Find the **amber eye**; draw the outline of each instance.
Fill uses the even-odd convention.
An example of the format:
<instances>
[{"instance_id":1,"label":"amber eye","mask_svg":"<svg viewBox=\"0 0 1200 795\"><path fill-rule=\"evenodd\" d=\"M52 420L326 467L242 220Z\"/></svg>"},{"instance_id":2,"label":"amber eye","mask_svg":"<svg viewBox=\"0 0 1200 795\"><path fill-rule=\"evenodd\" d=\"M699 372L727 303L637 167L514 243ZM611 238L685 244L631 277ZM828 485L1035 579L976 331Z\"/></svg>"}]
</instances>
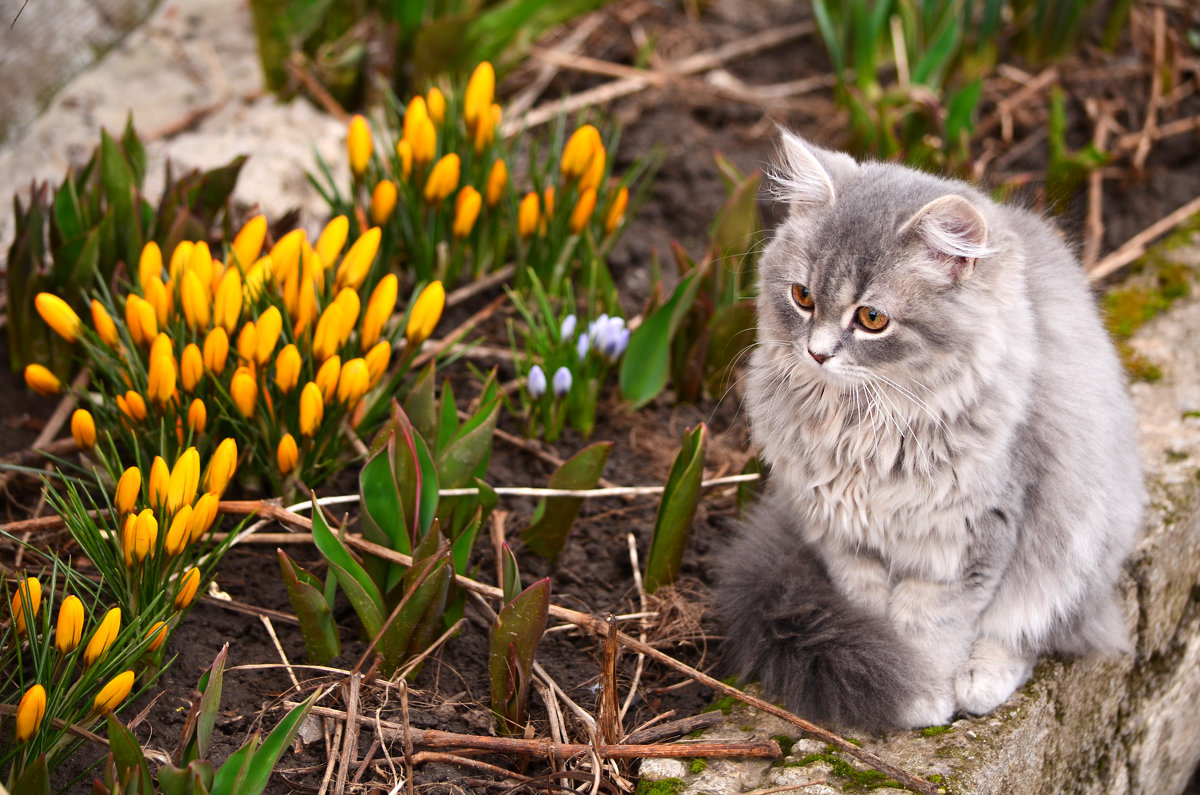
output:
<instances>
[{"instance_id":1,"label":"amber eye","mask_svg":"<svg viewBox=\"0 0 1200 795\"><path fill-rule=\"evenodd\" d=\"M883 331L889 323L889 319L887 315L875 308L870 306L861 306L856 310L855 318L860 327L869 332L876 333Z\"/></svg>"},{"instance_id":2,"label":"amber eye","mask_svg":"<svg viewBox=\"0 0 1200 795\"><path fill-rule=\"evenodd\" d=\"M791 290L791 294L794 301L801 309L810 310L814 307L814 300L808 287L800 284L793 284Z\"/></svg>"}]
</instances>

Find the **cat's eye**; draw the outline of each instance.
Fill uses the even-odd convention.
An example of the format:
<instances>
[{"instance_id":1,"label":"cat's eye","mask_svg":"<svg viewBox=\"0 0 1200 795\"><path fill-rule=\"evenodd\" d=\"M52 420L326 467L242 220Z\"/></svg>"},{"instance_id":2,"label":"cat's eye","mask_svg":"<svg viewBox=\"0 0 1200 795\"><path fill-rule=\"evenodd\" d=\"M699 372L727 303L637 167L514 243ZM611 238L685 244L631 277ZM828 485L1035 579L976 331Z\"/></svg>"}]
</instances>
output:
<instances>
[{"instance_id":1,"label":"cat's eye","mask_svg":"<svg viewBox=\"0 0 1200 795\"><path fill-rule=\"evenodd\" d=\"M861 306L856 310L855 318L859 326L865 330L872 333L878 333L884 330L887 326L889 322L888 316L874 307L868 306Z\"/></svg>"},{"instance_id":2,"label":"cat's eye","mask_svg":"<svg viewBox=\"0 0 1200 795\"><path fill-rule=\"evenodd\" d=\"M814 306L814 300L809 289L806 285L798 284L793 284L791 288L791 294L794 302L801 308L805 310L811 310Z\"/></svg>"}]
</instances>

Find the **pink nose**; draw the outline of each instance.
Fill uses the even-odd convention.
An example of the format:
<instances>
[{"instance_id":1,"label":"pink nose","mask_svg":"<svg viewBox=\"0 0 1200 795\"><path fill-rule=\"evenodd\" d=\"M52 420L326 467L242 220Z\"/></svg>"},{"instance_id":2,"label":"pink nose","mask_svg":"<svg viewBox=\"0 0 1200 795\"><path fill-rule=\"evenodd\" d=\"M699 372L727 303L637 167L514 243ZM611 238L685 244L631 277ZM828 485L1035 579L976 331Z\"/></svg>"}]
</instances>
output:
<instances>
[{"instance_id":1,"label":"pink nose","mask_svg":"<svg viewBox=\"0 0 1200 795\"><path fill-rule=\"evenodd\" d=\"M829 359L832 358L832 354L821 354L809 349L808 351L810 355L818 364L822 364Z\"/></svg>"}]
</instances>

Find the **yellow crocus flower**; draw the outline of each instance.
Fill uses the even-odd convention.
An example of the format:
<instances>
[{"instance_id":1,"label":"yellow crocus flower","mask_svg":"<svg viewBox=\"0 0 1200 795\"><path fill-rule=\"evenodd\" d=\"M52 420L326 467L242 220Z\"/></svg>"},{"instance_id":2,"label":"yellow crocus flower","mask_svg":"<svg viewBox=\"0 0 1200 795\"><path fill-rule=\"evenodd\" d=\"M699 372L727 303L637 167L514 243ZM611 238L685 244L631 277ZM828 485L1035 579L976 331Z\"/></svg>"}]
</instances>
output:
<instances>
[{"instance_id":1,"label":"yellow crocus flower","mask_svg":"<svg viewBox=\"0 0 1200 795\"><path fill-rule=\"evenodd\" d=\"M190 329L207 329L210 323L211 307L210 302L199 276L195 270L188 270L183 273L181 288L181 299L185 320Z\"/></svg>"},{"instance_id":2,"label":"yellow crocus flower","mask_svg":"<svg viewBox=\"0 0 1200 795\"><path fill-rule=\"evenodd\" d=\"M257 345L257 334L256 323L252 320L248 320L242 327L238 335L236 342L236 350L240 361L249 362L253 360Z\"/></svg>"},{"instance_id":3,"label":"yellow crocus flower","mask_svg":"<svg viewBox=\"0 0 1200 795\"><path fill-rule=\"evenodd\" d=\"M341 327L341 308L335 301L329 304L318 319L312 342L312 352L317 361L325 361L335 354L339 349L338 340Z\"/></svg>"},{"instance_id":4,"label":"yellow crocus flower","mask_svg":"<svg viewBox=\"0 0 1200 795\"><path fill-rule=\"evenodd\" d=\"M539 225L540 217L539 198L536 192L528 192L522 200L518 209L518 234L523 238L527 239L537 232Z\"/></svg>"},{"instance_id":5,"label":"yellow crocus flower","mask_svg":"<svg viewBox=\"0 0 1200 795\"><path fill-rule=\"evenodd\" d=\"M276 359L275 366L275 378L276 384L282 394L287 394L297 385L302 364L301 356L296 344L288 344L280 352Z\"/></svg>"},{"instance_id":6,"label":"yellow crocus flower","mask_svg":"<svg viewBox=\"0 0 1200 795\"><path fill-rule=\"evenodd\" d=\"M598 190L603 182L606 164L606 151L602 145L598 145L589 165L579 181L579 190L584 191L589 189Z\"/></svg>"},{"instance_id":7,"label":"yellow crocus flower","mask_svg":"<svg viewBox=\"0 0 1200 795\"><path fill-rule=\"evenodd\" d=\"M357 290L366 278L374 261L380 245L382 232L379 227L372 227L360 236L345 254L338 269L336 277L336 286L340 288L345 287L350 287Z\"/></svg>"},{"instance_id":8,"label":"yellow crocus flower","mask_svg":"<svg viewBox=\"0 0 1200 795\"><path fill-rule=\"evenodd\" d=\"M494 207L502 197L508 181L508 171L504 159L497 159L491 167L484 191L485 202L489 208Z\"/></svg>"},{"instance_id":9,"label":"yellow crocus flower","mask_svg":"<svg viewBox=\"0 0 1200 795\"><path fill-rule=\"evenodd\" d=\"M184 240L179 242L172 253L167 269L168 273L168 279L174 283L178 280L190 261L196 245L193 241Z\"/></svg>"},{"instance_id":10,"label":"yellow crocus flower","mask_svg":"<svg viewBox=\"0 0 1200 795\"><path fill-rule=\"evenodd\" d=\"M392 347L388 341L380 341L371 347L364 356L369 371L369 385L373 388L379 381L387 369L391 357Z\"/></svg>"},{"instance_id":11,"label":"yellow crocus flower","mask_svg":"<svg viewBox=\"0 0 1200 795\"><path fill-rule=\"evenodd\" d=\"M214 283L219 280L213 277L221 275L216 273L216 267L207 242L201 241L196 243L188 260L187 267L183 273L194 272L199 279L205 299L211 300ZM182 274L177 278L182 279Z\"/></svg>"},{"instance_id":12,"label":"yellow crocus flower","mask_svg":"<svg viewBox=\"0 0 1200 795\"><path fill-rule=\"evenodd\" d=\"M96 439L96 430L94 418L87 409L76 409L72 415L70 424L71 434L79 450L89 450L94 447Z\"/></svg>"},{"instance_id":13,"label":"yellow crocus flower","mask_svg":"<svg viewBox=\"0 0 1200 795\"><path fill-rule=\"evenodd\" d=\"M478 217L482 204L482 196L474 187L467 185L460 190L455 203L455 213L452 225L452 233L455 237L464 238L470 234Z\"/></svg>"},{"instance_id":14,"label":"yellow crocus flower","mask_svg":"<svg viewBox=\"0 0 1200 795\"><path fill-rule=\"evenodd\" d=\"M154 316L158 327L164 327L170 318L172 307L172 298L165 284L159 278L153 277L147 282L144 299L153 309Z\"/></svg>"},{"instance_id":15,"label":"yellow crocus flower","mask_svg":"<svg viewBox=\"0 0 1200 795\"><path fill-rule=\"evenodd\" d=\"M427 93L426 104L429 117L434 123L439 125L444 122L446 109L446 102L444 94L436 87L431 87Z\"/></svg>"},{"instance_id":16,"label":"yellow crocus flower","mask_svg":"<svg viewBox=\"0 0 1200 795\"><path fill-rule=\"evenodd\" d=\"M401 175L404 179L408 179L411 175L414 158L414 149L411 141L407 139L402 139L397 142L396 149L397 158L399 162Z\"/></svg>"},{"instance_id":17,"label":"yellow crocus flower","mask_svg":"<svg viewBox=\"0 0 1200 795\"><path fill-rule=\"evenodd\" d=\"M268 228L268 224L265 215L259 214L246 222L236 235L231 248L232 259L230 264L240 264L245 267L257 260L261 253Z\"/></svg>"},{"instance_id":18,"label":"yellow crocus flower","mask_svg":"<svg viewBox=\"0 0 1200 795\"><path fill-rule=\"evenodd\" d=\"M62 388L61 381L47 368L40 364L35 363L25 366L24 377L27 384L31 389L41 395L48 396L59 393Z\"/></svg>"},{"instance_id":19,"label":"yellow crocus flower","mask_svg":"<svg viewBox=\"0 0 1200 795\"><path fill-rule=\"evenodd\" d=\"M165 504L170 484L170 469L162 456L155 456L149 472L147 492L147 501L152 508L157 509Z\"/></svg>"},{"instance_id":20,"label":"yellow crocus flower","mask_svg":"<svg viewBox=\"0 0 1200 795\"><path fill-rule=\"evenodd\" d=\"M152 653L156 651L162 646L168 635L168 626L166 621L160 620L151 626L147 632L144 639L150 639L150 643L147 647L147 651Z\"/></svg>"},{"instance_id":21,"label":"yellow crocus flower","mask_svg":"<svg viewBox=\"0 0 1200 795\"><path fill-rule=\"evenodd\" d=\"M99 691L94 700L93 708L96 712L103 713L116 709L130 694L135 680L135 673L131 670L126 670L112 679Z\"/></svg>"},{"instance_id":22,"label":"yellow crocus flower","mask_svg":"<svg viewBox=\"0 0 1200 795\"><path fill-rule=\"evenodd\" d=\"M81 600L76 595L68 595L63 601L59 609L55 638L55 646L63 655L68 654L78 646L81 638L81 633L85 618L85 609Z\"/></svg>"},{"instance_id":23,"label":"yellow crocus flower","mask_svg":"<svg viewBox=\"0 0 1200 795\"><path fill-rule=\"evenodd\" d=\"M133 524L132 541L132 546L129 552L134 560L141 562L147 558L153 556L158 534L158 523L153 510L148 507L138 514Z\"/></svg>"},{"instance_id":24,"label":"yellow crocus flower","mask_svg":"<svg viewBox=\"0 0 1200 795\"><path fill-rule=\"evenodd\" d=\"M16 716L15 739L20 743L27 742L35 736L44 717L46 706L46 692L42 684L33 684L22 696L17 707Z\"/></svg>"},{"instance_id":25,"label":"yellow crocus flower","mask_svg":"<svg viewBox=\"0 0 1200 795\"><path fill-rule=\"evenodd\" d=\"M127 417L135 422L140 422L146 419L147 415L147 408L144 398L137 392L130 390L123 395L117 398L118 406Z\"/></svg>"},{"instance_id":26,"label":"yellow crocus flower","mask_svg":"<svg viewBox=\"0 0 1200 795\"><path fill-rule=\"evenodd\" d=\"M257 384L254 376L248 368L240 367L235 372L230 383L229 392L240 413L247 419L253 417L255 411L258 392Z\"/></svg>"},{"instance_id":27,"label":"yellow crocus flower","mask_svg":"<svg viewBox=\"0 0 1200 795\"><path fill-rule=\"evenodd\" d=\"M108 610L91 637L83 652L83 662L85 666L89 667L102 658L112 645L120 631L121 611L120 607L113 607Z\"/></svg>"},{"instance_id":28,"label":"yellow crocus flower","mask_svg":"<svg viewBox=\"0 0 1200 795\"><path fill-rule=\"evenodd\" d=\"M424 97L418 94L412 98L406 108L402 123L402 139L412 142L414 138L416 125L422 120L429 119L428 106Z\"/></svg>"},{"instance_id":29,"label":"yellow crocus flower","mask_svg":"<svg viewBox=\"0 0 1200 795\"><path fill-rule=\"evenodd\" d=\"M222 374L226 364L229 347L228 335L223 327L217 326L211 330L206 336L203 349L203 359L206 370L215 375Z\"/></svg>"},{"instance_id":30,"label":"yellow crocus flower","mask_svg":"<svg viewBox=\"0 0 1200 795\"><path fill-rule=\"evenodd\" d=\"M491 63L483 61L476 68L469 79L464 97L463 112L463 119L468 129L474 131L480 122L485 120L490 122L491 106L493 102L495 89L495 72Z\"/></svg>"},{"instance_id":31,"label":"yellow crocus flower","mask_svg":"<svg viewBox=\"0 0 1200 795\"><path fill-rule=\"evenodd\" d=\"M398 279L395 274L389 273L382 278L373 291L364 314L360 334L360 342L365 347L374 345L379 339L384 325L391 316L394 310L398 295Z\"/></svg>"},{"instance_id":32,"label":"yellow crocus flower","mask_svg":"<svg viewBox=\"0 0 1200 795\"><path fill-rule=\"evenodd\" d=\"M294 437L289 433L285 433L277 446L276 457L279 473L285 477L294 470L298 462L299 454L298 446Z\"/></svg>"},{"instance_id":33,"label":"yellow crocus flower","mask_svg":"<svg viewBox=\"0 0 1200 795\"><path fill-rule=\"evenodd\" d=\"M61 298L48 292L39 292L35 297L35 308L44 321L60 336L68 342L76 342L82 322L77 313Z\"/></svg>"},{"instance_id":34,"label":"yellow crocus flower","mask_svg":"<svg viewBox=\"0 0 1200 795\"><path fill-rule=\"evenodd\" d=\"M184 391L189 393L194 390L203 376L204 370L204 361L200 347L195 343L189 343L183 350L180 360L180 371L181 383Z\"/></svg>"},{"instance_id":35,"label":"yellow crocus flower","mask_svg":"<svg viewBox=\"0 0 1200 795\"><path fill-rule=\"evenodd\" d=\"M315 383L322 393L323 401L326 404L330 403L335 395L341 369L341 360L339 355L333 355L326 360L319 369L315 378Z\"/></svg>"},{"instance_id":36,"label":"yellow crocus flower","mask_svg":"<svg viewBox=\"0 0 1200 795\"><path fill-rule=\"evenodd\" d=\"M167 499L166 503L168 512L177 512L194 501L199 483L201 466L199 455L195 447L189 447L180 455L171 471Z\"/></svg>"},{"instance_id":37,"label":"yellow crocus flower","mask_svg":"<svg viewBox=\"0 0 1200 795\"><path fill-rule=\"evenodd\" d=\"M441 281L434 281L424 288L414 303L406 328L406 340L410 349L419 345L431 335L441 316L445 303L445 290Z\"/></svg>"},{"instance_id":38,"label":"yellow crocus flower","mask_svg":"<svg viewBox=\"0 0 1200 795\"><path fill-rule=\"evenodd\" d=\"M323 265L328 265L336 261L344 246L349 232L349 221L345 215L339 215L327 223L318 238L314 250Z\"/></svg>"},{"instance_id":39,"label":"yellow crocus flower","mask_svg":"<svg viewBox=\"0 0 1200 795\"><path fill-rule=\"evenodd\" d=\"M623 185L615 194L605 215L604 224L604 229L607 234L612 234L623 221L629 198L629 188Z\"/></svg>"},{"instance_id":40,"label":"yellow crocus flower","mask_svg":"<svg viewBox=\"0 0 1200 795\"><path fill-rule=\"evenodd\" d=\"M602 142L598 131L592 124L586 124L577 129L568 140L564 147L560 165L560 169L564 178L569 180L581 178L588 169L598 149L602 148Z\"/></svg>"},{"instance_id":41,"label":"yellow crocus flower","mask_svg":"<svg viewBox=\"0 0 1200 795\"><path fill-rule=\"evenodd\" d=\"M423 194L426 202L430 204L437 204L444 200L456 190L459 184L461 163L459 155L455 153L449 153L444 156L435 164L426 181Z\"/></svg>"},{"instance_id":42,"label":"yellow crocus flower","mask_svg":"<svg viewBox=\"0 0 1200 795\"><path fill-rule=\"evenodd\" d=\"M350 121L346 142L349 164L353 175L357 178L361 177L367 168L373 148L371 131L364 117L357 113Z\"/></svg>"},{"instance_id":43,"label":"yellow crocus flower","mask_svg":"<svg viewBox=\"0 0 1200 795\"><path fill-rule=\"evenodd\" d=\"M193 511L193 506L185 505L173 515L168 530L164 543L164 551L169 555L174 556L180 554L185 548L190 539L189 532L189 525Z\"/></svg>"},{"instance_id":44,"label":"yellow crocus flower","mask_svg":"<svg viewBox=\"0 0 1200 795\"><path fill-rule=\"evenodd\" d=\"M371 216L374 223L382 226L390 217L395 208L397 201L397 189L395 183L387 179L379 181L372 193L371 202Z\"/></svg>"},{"instance_id":45,"label":"yellow crocus flower","mask_svg":"<svg viewBox=\"0 0 1200 795\"><path fill-rule=\"evenodd\" d=\"M176 365L172 350L170 338L164 333L159 333L152 344L149 357L147 397L160 405L165 405L174 395L176 384Z\"/></svg>"},{"instance_id":46,"label":"yellow crocus flower","mask_svg":"<svg viewBox=\"0 0 1200 795\"><path fill-rule=\"evenodd\" d=\"M226 438L220 443L210 459L208 471L204 482L206 492L211 492L219 496L223 494L236 468L237 458L237 449L236 442L231 438Z\"/></svg>"},{"instance_id":47,"label":"yellow crocus flower","mask_svg":"<svg viewBox=\"0 0 1200 795\"><path fill-rule=\"evenodd\" d=\"M352 408L368 390L370 381L370 374L365 360L359 356L350 360L342 367L339 378L337 392L338 401Z\"/></svg>"},{"instance_id":48,"label":"yellow crocus flower","mask_svg":"<svg viewBox=\"0 0 1200 795\"><path fill-rule=\"evenodd\" d=\"M361 301L356 290L346 286L340 290L335 298L334 302L340 309L337 328L338 346L340 347L345 345L357 321L361 307Z\"/></svg>"},{"instance_id":49,"label":"yellow crocus flower","mask_svg":"<svg viewBox=\"0 0 1200 795\"><path fill-rule=\"evenodd\" d=\"M118 481L115 492L114 501L114 506L119 514L128 513L132 511L136 503L142 484L141 472L137 466L128 467Z\"/></svg>"},{"instance_id":50,"label":"yellow crocus flower","mask_svg":"<svg viewBox=\"0 0 1200 795\"><path fill-rule=\"evenodd\" d=\"M299 428L302 435L311 437L319 427L323 417L324 396L321 388L317 383L310 381L302 389L299 402Z\"/></svg>"},{"instance_id":51,"label":"yellow crocus flower","mask_svg":"<svg viewBox=\"0 0 1200 795\"><path fill-rule=\"evenodd\" d=\"M104 306L96 298L91 301L91 310L94 328L102 341L110 347L115 348L119 345L120 339L116 324Z\"/></svg>"},{"instance_id":52,"label":"yellow crocus flower","mask_svg":"<svg viewBox=\"0 0 1200 795\"><path fill-rule=\"evenodd\" d=\"M595 189L589 188L584 190L576 202L568 222L569 228L572 234L579 234L586 226L596 206L597 196Z\"/></svg>"},{"instance_id":53,"label":"yellow crocus flower","mask_svg":"<svg viewBox=\"0 0 1200 795\"><path fill-rule=\"evenodd\" d=\"M189 541L193 543L200 539L208 530L214 522L218 512L219 502L219 495L212 492L206 492L197 500L189 517L187 528Z\"/></svg>"},{"instance_id":54,"label":"yellow crocus flower","mask_svg":"<svg viewBox=\"0 0 1200 795\"><path fill-rule=\"evenodd\" d=\"M177 609L182 610L189 606L192 602L198 590L200 579L200 571L195 567L191 567L183 576L180 581L179 589L174 600L174 604Z\"/></svg>"},{"instance_id":55,"label":"yellow crocus flower","mask_svg":"<svg viewBox=\"0 0 1200 795\"><path fill-rule=\"evenodd\" d=\"M161 280L163 268L163 258L161 250L157 243L153 240L146 243L140 254L137 273L139 286L144 290L150 278L157 278Z\"/></svg>"},{"instance_id":56,"label":"yellow crocus flower","mask_svg":"<svg viewBox=\"0 0 1200 795\"><path fill-rule=\"evenodd\" d=\"M217 287L213 303L213 326L224 329L227 334L231 333L237 325L242 308L243 298L243 287L241 273L235 268L230 268L223 275Z\"/></svg>"},{"instance_id":57,"label":"yellow crocus flower","mask_svg":"<svg viewBox=\"0 0 1200 795\"><path fill-rule=\"evenodd\" d=\"M432 121L427 117L421 117L413 125L414 131L410 137L404 139L410 142L413 162L420 167L428 165L436 155L437 141L436 129Z\"/></svg>"},{"instance_id":58,"label":"yellow crocus flower","mask_svg":"<svg viewBox=\"0 0 1200 795\"><path fill-rule=\"evenodd\" d=\"M24 635L27 630L25 614L25 608L27 604L34 619L40 612L42 592L40 581L34 577L29 577L19 585L11 601L11 612L13 623L18 635Z\"/></svg>"},{"instance_id":59,"label":"yellow crocus flower","mask_svg":"<svg viewBox=\"0 0 1200 795\"><path fill-rule=\"evenodd\" d=\"M271 358L282 331L282 316L277 306L270 306L260 315L256 324L255 343L253 354L254 361L261 366Z\"/></svg>"},{"instance_id":60,"label":"yellow crocus flower","mask_svg":"<svg viewBox=\"0 0 1200 795\"><path fill-rule=\"evenodd\" d=\"M206 406L203 400L199 398L195 398L190 404L187 417L188 425L194 433L198 434L203 432L206 426L207 414Z\"/></svg>"},{"instance_id":61,"label":"yellow crocus flower","mask_svg":"<svg viewBox=\"0 0 1200 795\"><path fill-rule=\"evenodd\" d=\"M135 294L131 294L126 297L126 304L125 311L127 328L135 345L149 344L158 334L156 314L153 306L141 297Z\"/></svg>"}]
</instances>

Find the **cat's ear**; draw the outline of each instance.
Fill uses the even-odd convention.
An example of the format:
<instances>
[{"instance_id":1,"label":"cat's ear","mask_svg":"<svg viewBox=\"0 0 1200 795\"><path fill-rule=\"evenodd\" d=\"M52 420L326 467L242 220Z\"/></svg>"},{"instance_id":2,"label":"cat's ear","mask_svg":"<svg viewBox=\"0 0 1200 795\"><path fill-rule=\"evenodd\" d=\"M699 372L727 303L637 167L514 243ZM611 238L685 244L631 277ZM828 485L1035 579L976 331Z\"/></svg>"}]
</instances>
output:
<instances>
[{"instance_id":1,"label":"cat's ear","mask_svg":"<svg viewBox=\"0 0 1200 795\"><path fill-rule=\"evenodd\" d=\"M921 209L902 227L901 234L914 233L931 256L929 263L937 276L958 283L970 277L974 269L977 259L995 252L988 246L988 229L986 220L977 208L965 197L957 194L948 194L930 202Z\"/></svg>"},{"instance_id":2,"label":"cat's ear","mask_svg":"<svg viewBox=\"0 0 1200 795\"><path fill-rule=\"evenodd\" d=\"M826 151L812 146L786 130L780 130L781 135L779 164L770 174L772 192L779 199L790 205L793 211L802 214L809 210L828 206L834 203L837 193L835 185L858 170L858 164L847 155Z\"/></svg>"}]
</instances>

